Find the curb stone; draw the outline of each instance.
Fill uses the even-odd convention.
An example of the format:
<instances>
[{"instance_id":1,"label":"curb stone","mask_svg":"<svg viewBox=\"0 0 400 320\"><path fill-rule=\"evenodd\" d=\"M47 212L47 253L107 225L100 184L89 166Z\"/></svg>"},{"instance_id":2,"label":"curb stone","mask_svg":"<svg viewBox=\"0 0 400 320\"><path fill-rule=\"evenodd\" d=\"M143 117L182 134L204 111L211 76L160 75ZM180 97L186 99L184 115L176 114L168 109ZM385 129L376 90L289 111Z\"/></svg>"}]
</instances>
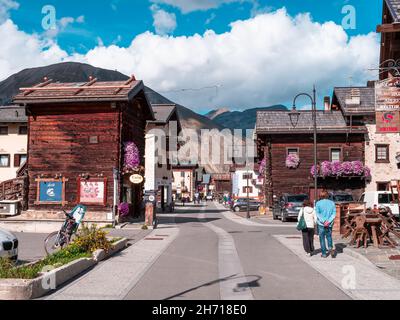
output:
<instances>
[{"instance_id":1,"label":"curb stone","mask_svg":"<svg viewBox=\"0 0 400 320\"><path fill-rule=\"evenodd\" d=\"M54 279L55 288L57 288L66 282L72 279L83 272L93 267L102 261L112 256L127 247L128 239L124 238L113 244L113 249L106 253L105 251L101 249L94 252L91 258L83 258L73 261L68 264L41 275L34 279L0 279L0 300L26 300L37 299L54 290L54 288L50 288L49 282Z\"/></svg>"}]
</instances>

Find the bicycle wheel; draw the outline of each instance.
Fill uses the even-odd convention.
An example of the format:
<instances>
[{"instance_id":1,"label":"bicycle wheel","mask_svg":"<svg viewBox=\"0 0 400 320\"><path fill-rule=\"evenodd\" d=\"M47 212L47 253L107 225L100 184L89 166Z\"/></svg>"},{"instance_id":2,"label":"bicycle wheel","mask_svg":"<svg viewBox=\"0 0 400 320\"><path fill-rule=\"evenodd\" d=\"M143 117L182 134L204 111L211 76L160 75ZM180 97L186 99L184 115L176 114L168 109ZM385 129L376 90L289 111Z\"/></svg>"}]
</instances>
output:
<instances>
[{"instance_id":1,"label":"bicycle wheel","mask_svg":"<svg viewBox=\"0 0 400 320\"><path fill-rule=\"evenodd\" d=\"M68 240L63 233L61 233L59 231L51 233L47 236L44 242L44 247L47 254L48 255L49 255L58 251L68 244Z\"/></svg>"}]
</instances>

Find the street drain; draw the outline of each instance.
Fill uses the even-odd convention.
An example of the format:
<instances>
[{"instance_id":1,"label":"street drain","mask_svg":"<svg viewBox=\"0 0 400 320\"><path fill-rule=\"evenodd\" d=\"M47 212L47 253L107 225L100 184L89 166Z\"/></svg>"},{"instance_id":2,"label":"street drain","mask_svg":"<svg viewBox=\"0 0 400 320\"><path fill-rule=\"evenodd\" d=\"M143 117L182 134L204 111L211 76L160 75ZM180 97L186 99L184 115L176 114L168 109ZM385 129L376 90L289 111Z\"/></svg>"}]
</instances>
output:
<instances>
[{"instance_id":1,"label":"street drain","mask_svg":"<svg viewBox=\"0 0 400 320\"><path fill-rule=\"evenodd\" d=\"M389 260L400 260L400 255L391 255L390 257L389 255Z\"/></svg>"}]
</instances>

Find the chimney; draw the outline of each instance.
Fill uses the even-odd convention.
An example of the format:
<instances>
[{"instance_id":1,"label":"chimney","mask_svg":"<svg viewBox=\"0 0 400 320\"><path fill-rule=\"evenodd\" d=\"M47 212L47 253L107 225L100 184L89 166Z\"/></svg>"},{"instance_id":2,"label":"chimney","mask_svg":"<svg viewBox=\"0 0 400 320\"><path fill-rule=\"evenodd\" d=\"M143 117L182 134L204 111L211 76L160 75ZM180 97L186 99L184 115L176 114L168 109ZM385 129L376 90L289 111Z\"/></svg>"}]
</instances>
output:
<instances>
[{"instance_id":1,"label":"chimney","mask_svg":"<svg viewBox=\"0 0 400 320\"><path fill-rule=\"evenodd\" d=\"M324 111L331 111L331 103L330 98L331 97L327 96L325 97L324 98Z\"/></svg>"}]
</instances>

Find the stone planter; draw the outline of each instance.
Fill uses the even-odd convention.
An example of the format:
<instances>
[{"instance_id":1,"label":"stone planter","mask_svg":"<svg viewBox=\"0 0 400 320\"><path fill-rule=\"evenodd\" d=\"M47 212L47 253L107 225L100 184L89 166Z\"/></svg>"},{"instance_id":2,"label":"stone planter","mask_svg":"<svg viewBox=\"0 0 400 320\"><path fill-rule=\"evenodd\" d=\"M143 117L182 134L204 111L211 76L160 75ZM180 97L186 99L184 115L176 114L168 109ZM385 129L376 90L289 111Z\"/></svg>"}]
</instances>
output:
<instances>
[{"instance_id":1,"label":"stone planter","mask_svg":"<svg viewBox=\"0 0 400 320\"><path fill-rule=\"evenodd\" d=\"M56 289L63 284L77 276L83 272L95 266L99 262L112 256L118 252L126 248L128 240L125 238L113 243L113 248L107 253L103 250L96 250L91 258L83 258L73 261L68 264L55 269L43 274L36 278L27 280L23 279L0 279L0 300L27 300L40 298L51 291Z\"/></svg>"}]
</instances>

